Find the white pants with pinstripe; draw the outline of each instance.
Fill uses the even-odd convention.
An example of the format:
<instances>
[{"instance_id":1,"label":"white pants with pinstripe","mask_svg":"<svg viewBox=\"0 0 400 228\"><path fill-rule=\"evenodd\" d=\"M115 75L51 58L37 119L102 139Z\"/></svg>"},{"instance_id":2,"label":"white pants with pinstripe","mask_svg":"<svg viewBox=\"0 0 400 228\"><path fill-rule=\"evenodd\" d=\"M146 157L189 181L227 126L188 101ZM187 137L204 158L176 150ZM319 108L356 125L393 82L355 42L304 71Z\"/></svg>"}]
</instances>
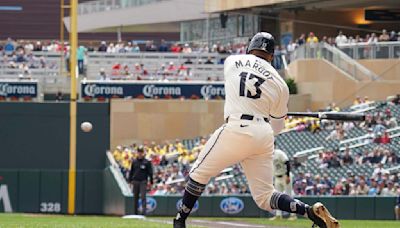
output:
<instances>
[{"instance_id":1,"label":"white pants with pinstripe","mask_svg":"<svg viewBox=\"0 0 400 228\"><path fill-rule=\"evenodd\" d=\"M214 132L194 164L189 175L193 180L202 184L207 184L211 177L215 177L224 169L237 163L240 163L247 178L251 193L254 200L261 209L271 211L270 202L271 195L274 191L273 182L273 164L274 136L273 131L269 123L265 122L262 117L257 116L252 120L241 120L239 115L231 115L228 122Z\"/></svg>"}]
</instances>

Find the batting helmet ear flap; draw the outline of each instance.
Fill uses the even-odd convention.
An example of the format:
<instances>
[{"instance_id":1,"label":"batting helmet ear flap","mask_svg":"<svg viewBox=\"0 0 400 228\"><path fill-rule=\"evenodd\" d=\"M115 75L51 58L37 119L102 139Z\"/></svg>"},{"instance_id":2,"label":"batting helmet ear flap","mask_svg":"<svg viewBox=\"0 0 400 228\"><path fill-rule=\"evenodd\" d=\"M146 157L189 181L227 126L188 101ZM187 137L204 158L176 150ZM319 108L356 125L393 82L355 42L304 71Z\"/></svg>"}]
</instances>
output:
<instances>
[{"instance_id":1,"label":"batting helmet ear flap","mask_svg":"<svg viewBox=\"0 0 400 228\"><path fill-rule=\"evenodd\" d=\"M254 36L252 36L248 38L248 43L246 49L246 54L249 54L249 45L251 41Z\"/></svg>"}]
</instances>

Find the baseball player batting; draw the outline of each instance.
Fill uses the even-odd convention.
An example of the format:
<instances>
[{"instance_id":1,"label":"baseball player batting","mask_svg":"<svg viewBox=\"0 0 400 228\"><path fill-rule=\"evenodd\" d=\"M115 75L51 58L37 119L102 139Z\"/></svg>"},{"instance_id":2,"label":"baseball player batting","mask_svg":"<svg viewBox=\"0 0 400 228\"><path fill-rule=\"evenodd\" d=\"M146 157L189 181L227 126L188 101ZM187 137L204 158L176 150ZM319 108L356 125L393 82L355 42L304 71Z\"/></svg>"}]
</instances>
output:
<instances>
[{"instance_id":1,"label":"baseball player batting","mask_svg":"<svg viewBox=\"0 0 400 228\"><path fill-rule=\"evenodd\" d=\"M224 62L225 94L224 118L226 123L214 132L204 147L189 173L181 206L173 223L174 228L186 228L185 222L197 200L201 195L210 179L218 174L225 168L237 163L241 164L247 179L253 199L260 208L269 211L277 209L307 217L317 226L327 228L334 228L339 227L339 223L329 212L323 204L318 202L311 206L275 190L273 184L273 165L274 135L279 134L284 127L284 119L288 111L287 107L289 95L289 91L285 82L271 65L273 57L275 43L272 35L265 32L259 32L249 42L246 55L231 55Z\"/></svg>"},{"instance_id":2,"label":"baseball player batting","mask_svg":"<svg viewBox=\"0 0 400 228\"><path fill-rule=\"evenodd\" d=\"M288 157L283 150L275 149L273 157L274 173L274 185L275 189L279 192L283 192L290 196L292 195L292 186L291 175L290 168L291 170L290 162ZM278 210L276 210L276 215L269 220L282 219L282 211ZM289 220L293 220L297 219L297 217L295 213L291 213L289 219Z\"/></svg>"}]
</instances>

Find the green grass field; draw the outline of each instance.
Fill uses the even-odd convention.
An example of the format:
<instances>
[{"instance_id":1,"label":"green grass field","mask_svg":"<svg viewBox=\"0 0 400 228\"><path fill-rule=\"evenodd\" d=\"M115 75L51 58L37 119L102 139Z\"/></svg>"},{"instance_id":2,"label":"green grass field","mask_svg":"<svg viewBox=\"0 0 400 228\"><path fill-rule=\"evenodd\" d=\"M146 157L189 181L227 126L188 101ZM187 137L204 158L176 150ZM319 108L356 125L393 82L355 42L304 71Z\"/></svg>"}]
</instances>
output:
<instances>
[{"instance_id":1,"label":"green grass field","mask_svg":"<svg viewBox=\"0 0 400 228\"><path fill-rule=\"evenodd\" d=\"M135 227L156 228L171 227L171 225L162 222L166 220L169 221L173 218L167 217L150 217L151 221L128 219L123 219L119 217L97 216L73 216L53 215L31 214L0 214L0 228L30 228L65 227L88 228L107 227L116 228ZM295 221L289 221L285 220L281 221L270 221L266 219L256 218L193 218L197 220L199 219L213 221L225 221L234 222L236 221L244 223L255 224L268 225L280 227L311 227L311 224L308 220L302 219ZM343 220L341 223L343 228L374 228L378 227L391 228L400 227L400 221L365 221ZM154 220L160 220L160 222L154 222Z\"/></svg>"}]
</instances>

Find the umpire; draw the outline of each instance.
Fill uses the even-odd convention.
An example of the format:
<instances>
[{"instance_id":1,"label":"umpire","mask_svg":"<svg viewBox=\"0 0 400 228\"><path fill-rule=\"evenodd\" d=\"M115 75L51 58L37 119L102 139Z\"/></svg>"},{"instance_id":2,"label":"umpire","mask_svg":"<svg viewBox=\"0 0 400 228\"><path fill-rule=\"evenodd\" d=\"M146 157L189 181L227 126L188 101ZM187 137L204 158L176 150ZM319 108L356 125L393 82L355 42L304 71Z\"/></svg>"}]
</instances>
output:
<instances>
[{"instance_id":1,"label":"umpire","mask_svg":"<svg viewBox=\"0 0 400 228\"><path fill-rule=\"evenodd\" d=\"M150 179L150 184L153 185L153 170L151 162L145 158L144 148L139 146L137 155L137 159L132 161L131 168L129 174L129 178L130 184L131 182L133 186L134 202L134 214L138 215L138 209L139 193L141 194L142 208L142 214L145 215L146 213L146 191L148 179Z\"/></svg>"}]
</instances>

